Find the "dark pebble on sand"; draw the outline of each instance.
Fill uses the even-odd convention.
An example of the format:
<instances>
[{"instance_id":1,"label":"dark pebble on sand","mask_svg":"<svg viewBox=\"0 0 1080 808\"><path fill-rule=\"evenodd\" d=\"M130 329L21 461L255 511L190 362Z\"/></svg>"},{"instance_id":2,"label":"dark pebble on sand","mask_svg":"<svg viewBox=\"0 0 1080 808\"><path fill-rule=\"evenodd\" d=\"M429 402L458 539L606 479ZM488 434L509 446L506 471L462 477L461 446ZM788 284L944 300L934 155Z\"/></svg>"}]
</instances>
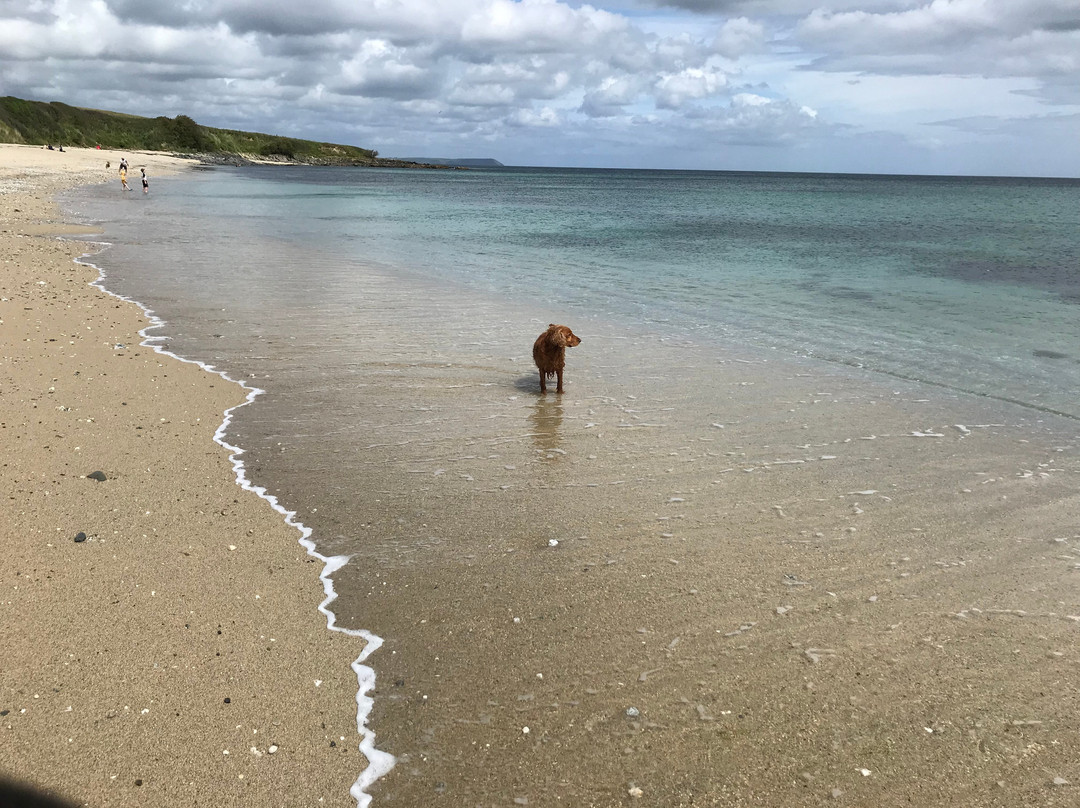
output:
<instances>
[{"instance_id":1,"label":"dark pebble on sand","mask_svg":"<svg viewBox=\"0 0 1080 808\"><path fill-rule=\"evenodd\" d=\"M87 541L87 536L85 532L80 531L76 534L74 538L74 542L79 543Z\"/></svg>"},{"instance_id":2,"label":"dark pebble on sand","mask_svg":"<svg viewBox=\"0 0 1080 808\"><path fill-rule=\"evenodd\" d=\"M134 782L136 786L141 786L143 783L142 779L136 779Z\"/></svg>"},{"instance_id":3,"label":"dark pebble on sand","mask_svg":"<svg viewBox=\"0 0 1080 808\"><path fill-rule=\"evenodd\" d=\"M400 687L404 686L405 682L404 679L397 679L394 683L395 687Z\"/></svg>"},{"instance_id":4,"label":"dark pebble on sand","mask_svg":"<svg viewBox=\"0 0 1080 808\"><path fill-rule=\"evenodd\" d=\"M224 698L224 703L227 704L231 703L231 698L227 697Z\"/></svg>"},{"instance_id":5,"label":"dark pebble on sand","mask_svg":"<svg viewBox=\"0 0 1080 808\"><path fill-rule=\"evenodd\" d=\"M330 743L330 747L335 748L336 748L336 743L335 741L331 741Z\"/></svg>"},{"instance_id":6,"label":"dark pebble on sand","mask_svg":"<svg viewBox=\"0 0 1080 808\"><path fill-rule=\"evenodd\" d=\"M93 479L99 481L106 481L106 475L102 471L98 470L86 475L88 479Z\"/></svg>"}]
</instances>

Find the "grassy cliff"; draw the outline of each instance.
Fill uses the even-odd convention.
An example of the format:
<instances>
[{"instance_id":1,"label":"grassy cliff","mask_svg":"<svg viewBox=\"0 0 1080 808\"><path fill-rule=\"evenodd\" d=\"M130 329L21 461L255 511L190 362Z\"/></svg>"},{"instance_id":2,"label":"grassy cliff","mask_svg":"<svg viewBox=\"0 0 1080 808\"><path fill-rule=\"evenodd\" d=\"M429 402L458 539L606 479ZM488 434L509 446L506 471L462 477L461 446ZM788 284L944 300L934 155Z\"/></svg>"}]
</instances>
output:
<instances>
[{"instance_id":1,"label":"grassy cliff","mask_svg":"<svg viewBox=\"0 0 1080 808\"><path fill-rule=\"evenodd\" d=\"M220 129L203 126L186 116L148 118L118 113L75 107L58 102L39 102L0 96L0 141L36 145L56 145L163 151L180 153L246 157L318 164L351 165L389 165L398 162L379 160L375 151L357 147L317 142L258 133Z\"/></svg>"}]
</instances>

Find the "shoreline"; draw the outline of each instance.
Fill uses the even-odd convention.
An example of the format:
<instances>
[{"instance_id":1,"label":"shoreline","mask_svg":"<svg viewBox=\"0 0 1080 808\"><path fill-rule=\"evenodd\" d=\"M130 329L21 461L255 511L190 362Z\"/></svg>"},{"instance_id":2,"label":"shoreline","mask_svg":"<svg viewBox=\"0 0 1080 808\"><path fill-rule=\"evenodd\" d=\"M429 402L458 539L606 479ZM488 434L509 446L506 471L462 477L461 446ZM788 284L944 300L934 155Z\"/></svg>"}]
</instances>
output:
<instances>
[{"instance_id":1,"label":"shoreline","mask_svg":"<svg viewBox=\"0 0 1080 808\"><path fill-rule=\"evenodd\" d=\"M1054 780L1078 781L1074 743L1076 694L1060 685L1080 609L1072 586L1078 462L1073 423L1003 402L813 360L697 348L597 319L572 324L585 343L574 352L565 396L539 396L527 346L548 320L535 306L448 288L421 277L348 265L349 338L328 342L340 320L319 328L266 330L267 348L252 353L234 336L231 367L270 379L271 396L235 425L261 483L303 513L323 545L364 559L335 573L341 619L385 636L373 724L399 764L373 787L375 803L624 805L641 795L641 804L790 806L833 804L1067 805L1072 793ZM190 345L230 350L190 313L181 330ZM330 262L320 265L325 286L336 288Z\"/></svg>"},{"instance_id":2,"label":"shoreline","mask_svg":"<svg viewBox=\"0 0 1080 808\"><path fill-rule=\"evenodd\" d=\"M203 356L246 378L270 377L271 395L236 421L229 433L245 447L251 475L304 517L329 556L350 552L363 561L333 571L341 623L371 627L387 639L378 661L380 682L373 723L399 764L373 787L374 804L756 805L1071 805L1080 696L1067 686L1080 607L1073 582L1080 562L1075 432L1069 422L967 394L928 395L924 387L806 360L778 361L664 341L595 319L582 328L565 396L538 396L526 346L544 322L535 307L403 283L400 275L349 274L353 346L345 408L308 395L319 371L334 369L323 331L308 328L304 350L252 352L215 341ZM150 272L133 295L180 301L183 290ZM210 333L206 300L181 332ZM316 371L288 384L290 358ZM427 322L423 340L401 326ZM462 335L486 334L482 347Z\"/></svg>"},{"instance_id":3,"label":"shoreline","mask_svg":"<svg viewBox=\"0 0 1080 808\"><path fill-rule=\"evenodd\" d=\"M150 324L139 331L140 345L179 362L193 365L238 387L246 393L244 400L225 410L222 421L212 436L213 441L226 450L235 476L234 484L263 500L300 534L298 541L310 557L324 564L319 576L325 597L318 605L318 611L326 618L326 629L364 640L364 648L350 666L358 679L357 704L357 731L361 739L359 748L368 760L368 766L360 773L350 789L350 794L361 808L366 808L372 801L366 789L394 766L394 758L375 747L375 733L366 726L373 704L373 698L367 694L375 688L375 670L362 662L381 647L383 639L366 630L344 628L336 625L336 616L328 607L338 597L330 576L349 561L350 556L326 556L320 553L311 538L313 530L296 518L297 512L281 505L276 497L250 479L243 459L244 449L226 441L225 437L237 411L253 403L267 391L231 377L224 371L199 360L187 358L166 349L167 336L149 336L148 331L165 328L169 323L142 302L107 289L105 272L88 259L97 255L99 250L76 258L75 263L89 267L98 273L98 279L90 284L105 294L138 307Z\"/></svg>"},{"instance_id":4,"label":"shoreline","mask_svg":"<svg viewBox=\"0 0 1080 808\"><path fill-rule=\"evenodd\" d=\"M307 528L246 478L240 452L222 439L233 412L259 394L247 385L218 384L206 366L172 355L145 331L161 324L146 308L108 292L83 243L59 240L57 234L87 231L61 222L53 196L66 187L115 178L93 164L118 163L119 152L73 149L61 153L3 145L6 169L0 176L6 204L0 235L12 272L3 279L0 325L4 353L0 386L7 453L0 475L16 513L1 533L10 561L4 573L5 647L12 650L0 675L0 775L85 805L289 804L313 800L332 805L366 804L362 790L378 769L355 751L357 743L386 769L362 723L373 675L359 663L378 646L368 634L334 635L329 574L344 561L314 554ZM155 178L188 166L188 161L133 152ZM325 565L318 577L304 565L318 561ZM237 485L270 502L239 495ZM181 362L158 362L160 352ZM100 483L85 475L102 470Z\"/></svg>"}]
</instances>

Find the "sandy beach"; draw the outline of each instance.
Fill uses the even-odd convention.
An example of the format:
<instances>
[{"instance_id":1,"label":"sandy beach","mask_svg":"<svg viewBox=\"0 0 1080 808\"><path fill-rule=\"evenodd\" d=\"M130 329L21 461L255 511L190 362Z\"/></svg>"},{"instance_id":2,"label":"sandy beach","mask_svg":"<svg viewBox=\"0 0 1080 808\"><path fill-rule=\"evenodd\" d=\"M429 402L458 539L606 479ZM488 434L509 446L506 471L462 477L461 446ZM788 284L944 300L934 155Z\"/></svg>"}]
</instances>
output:
<instances>
[{"instance_id":1,"label":"sandy beach","mask_svg":"<svg viewBox=\"0 0 1080 808\"><path fill-rule=\"evenodd\" d=\"M244 402L246 391L214 375L141 347L138 332L149 324L139 308L89 286L97 271L73 262L88 246L56 237L82 230L60 221L53 194L76 184L114 182L121 152L80 149L56 151L0 145L0 252L5 260L0 280L0 433L3 449L0 478L6 504L0 530L4 550L0 682L0 777L47 791L73 805L110 806L278 805L355 805L349 789L365 767L356 722L357 679L349 665L363 649L363 641L328 631L318 607L323 598L321 565L298 544L299 533L263 500L239 487L227 451L212 440L226 410ZM127 152L138 197L138 168L145 165L152 180L188 168L188 162L161 155Z\"/></svg>"},{"instance_id":2,"label":"sandy beach","mask_svg":"<svg viewBox=\"0 0 1080 808\"><path fill-rule=\"evenodd\" d=\"M298 310L250 361L261 378L288 360L313 368L312 377L281 371L270 394L237 417L227 436L242 445L254 480L303 512L322 553L361 551L334 575L339 623L376 632L386 643L369 661L378 676L369 723L398 764L370 788L374 805L427 806L1074 806L1080 786L1080 698L1075 674L1080 613L1080 463L1074 421L1028 408L812 361L729 348L719 352L600 321L572 326L586 341L570 355L566 394L538 396L527 350L547 313L523 305L511 311L429 280L349 267L351 334L347 407L325 407L310 379L340 374L342 344ZM74 182L116 181L117 155L4 148L1 421L9 517L0 528L10 561L5 566L0 771L86 805L344 805L365 761L358 749L353 661L364 643L325 628L320 567L268 503L241 488L214 431L245 391L217 376L139 346L142 311L88 286L97 273L72 262L86 247L66 240L51 195ZM165 160L150 173L184 169Z\"/></svg>"},{"instance_id":3,"label":"sandy beach","mask_svg":"<svg viewBox=\"0 0 1080 808\"><path fill-rule=\"evenodd\" d=\"M381 744L399 763L371 789L376 804L650 806L1072 806L1080 776L1075 661L1080 612L1077 453L1072 424L1025 409L806 363L729 354L716 359L683 401L662 383L692 347L591 331L573 354L566 395L539 397L522 362L518 390L490 390L491 369L447 349L436 361L400 347L381 379L375 362L366 370L370 390L342 420L323 419L330 435L349 427L372 437L348 472L364 496L364 558L336 574L342 620L382 635L373 721ZM335 494L306 489L304 476L276 475L272 451L254 451L253 460L286 500L319 505L311 521L321 535L355 534L359 526L336 521ZM392 325L365 311L373 355L387 357ZM333 451L313 436L299 452L317 457ZM454 298L445 307L481 317ZM508 344L484 347L499 358Z\"/></svg>"}]
</instances>

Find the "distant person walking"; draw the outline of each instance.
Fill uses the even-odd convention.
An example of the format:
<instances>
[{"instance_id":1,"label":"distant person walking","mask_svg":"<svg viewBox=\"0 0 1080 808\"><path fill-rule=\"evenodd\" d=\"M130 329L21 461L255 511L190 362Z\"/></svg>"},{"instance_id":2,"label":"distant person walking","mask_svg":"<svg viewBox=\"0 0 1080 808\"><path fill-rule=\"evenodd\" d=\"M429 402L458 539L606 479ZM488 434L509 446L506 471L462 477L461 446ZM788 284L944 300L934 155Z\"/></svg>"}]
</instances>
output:
<instances>
[{"instance_id":1,"label":"distant person walking","mask_svg":"<svg viewBox=\"0 0 1080 808\"><path fill-rule=\"evenodd\" d=\"M119 171L119 174L123 190L130 190L127 180L127 172L126 167L122 166Z\"/></svg>"},{"instance_id":2,"label":"distant person walking","mask_svg":"<svg viewBox=\"0 0 1080 808\"><path fill-rule=\"evenodd\" d=\"M149 185L148 184L148 179L145 168L141 168L141 178L142 186L144 194L148 194Z\"/></svg>"},{"instance_id":3,"label":"distant person walking","mask_svg":"<svg viewBox=\"0 0 1080 808\"><path fill-rule=\"evenodd\" d=\"M119 169L126 172L128 168L128 163L126 157L122 157L119 165Z\"/></svg>"}]
</instances>

